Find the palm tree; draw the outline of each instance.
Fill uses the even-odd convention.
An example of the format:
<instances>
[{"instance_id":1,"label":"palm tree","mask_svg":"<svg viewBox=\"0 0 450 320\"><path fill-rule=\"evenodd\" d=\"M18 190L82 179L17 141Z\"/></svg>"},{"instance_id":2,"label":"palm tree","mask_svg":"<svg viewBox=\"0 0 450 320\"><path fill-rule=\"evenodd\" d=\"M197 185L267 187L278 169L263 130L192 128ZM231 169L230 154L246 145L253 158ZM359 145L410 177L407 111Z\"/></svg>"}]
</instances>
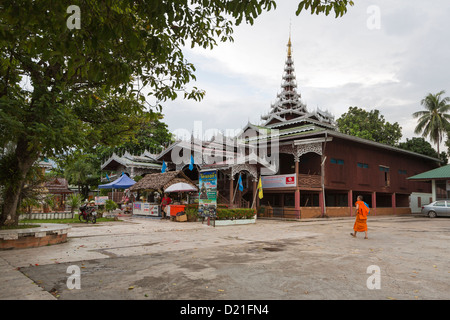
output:
<instances>
[{"instance_id":1,"label":"palm tree","mask_svg":"<svg viewBox=\"0 0 450 320\"><path fill-rule=\"evenodd\" d=\"M441 97L445 94L444 90L436 94L429 93L421 102L421 106L425 107L425 110L413 113L413 117L418 118L418 123L415 129L415 134L422 134L423 137L429 137L431 141L437 145L437 151L440 155L439 147L444 135L450 127L450 115L446 113L450 110L450 97Z\"/></svg>"}]
</instances>

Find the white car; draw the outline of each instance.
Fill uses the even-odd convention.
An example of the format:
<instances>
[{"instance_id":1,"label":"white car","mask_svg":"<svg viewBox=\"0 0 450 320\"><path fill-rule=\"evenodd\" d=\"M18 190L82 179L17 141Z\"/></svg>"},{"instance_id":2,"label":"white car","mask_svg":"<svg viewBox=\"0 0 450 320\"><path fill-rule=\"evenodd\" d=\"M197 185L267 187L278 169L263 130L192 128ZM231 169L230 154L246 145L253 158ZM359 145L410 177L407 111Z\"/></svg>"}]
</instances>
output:
<instances>
[{"instance_id":1,"label":"white car","mask_svg":"<svg viewBox=\"0 0 450 320\"><path fill-rule=\"evenodd\" d=\"M431 218L434 218L438 216L450 216L450 200L439 200L431 203L422 207L421 214L427 216Z\"/></svg>"}]
</instances>

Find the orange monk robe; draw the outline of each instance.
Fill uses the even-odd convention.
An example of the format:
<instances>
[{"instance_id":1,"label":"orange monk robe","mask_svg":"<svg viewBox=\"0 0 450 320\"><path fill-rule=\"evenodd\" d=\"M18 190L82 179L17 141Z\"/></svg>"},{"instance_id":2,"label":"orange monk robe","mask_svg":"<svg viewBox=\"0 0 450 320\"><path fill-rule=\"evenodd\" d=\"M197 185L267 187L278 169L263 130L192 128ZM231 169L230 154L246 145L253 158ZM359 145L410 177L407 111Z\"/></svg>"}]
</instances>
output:
<instances>
[{"instance_id":1,"label":"orange monk robe","mask_svg":"<svg viewBox=\"0 0 450 320\"><path fill-rule=\"evenodd\" d=\"M363 201L357 201L355 205L355 206L359 204L358 209L356 216L356 220L354 226L354 231L358 232L362 232L367 231L367 216L369 212L369 208L367 207Z\"/></svg>"}]
</instances>

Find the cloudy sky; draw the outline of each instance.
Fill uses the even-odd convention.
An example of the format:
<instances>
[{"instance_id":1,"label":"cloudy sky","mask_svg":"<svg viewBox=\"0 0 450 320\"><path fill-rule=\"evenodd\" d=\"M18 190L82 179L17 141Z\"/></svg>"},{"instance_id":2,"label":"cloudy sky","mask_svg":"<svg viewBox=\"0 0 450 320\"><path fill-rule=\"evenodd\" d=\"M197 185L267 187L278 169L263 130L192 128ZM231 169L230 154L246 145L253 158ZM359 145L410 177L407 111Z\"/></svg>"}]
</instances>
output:
<instances>
[{"instance_id":1,"label":"cloudy sky","mask_svg":"<svg viewBox=\"0 0 450 320\"><path fill-rule=\"evenodd\" d=\"M378 109L388 122L398 122L402 128L403 141L414 136L414 129L417 120L412 118L412 113L422 109L420 102L427 94L447 90L446 96L450 96L450 0L425 1L421 0L355 0L355 5L341 18L311 15L305 11L299 17L295 15L298 0L279 0L276 10L262 14L253 25L241 25L234 28L234 42L222 43L211 51L197 48L184 50L186 58L196 66L197 82L190 84L206 90L206 96L201 102L181 100L166 103L163 112L170 131L175 133L178 129L193 130L195 121L201 121L203 134L208 129L233 130L242 128L249 122L259 124L261 115L268 112L280 89L290 29L293 49L293 56L299 92L310 111L318 108L329 111L337 118L347 111L349 106L357 106L367 110Z\"/></svg>"}]
</instances>

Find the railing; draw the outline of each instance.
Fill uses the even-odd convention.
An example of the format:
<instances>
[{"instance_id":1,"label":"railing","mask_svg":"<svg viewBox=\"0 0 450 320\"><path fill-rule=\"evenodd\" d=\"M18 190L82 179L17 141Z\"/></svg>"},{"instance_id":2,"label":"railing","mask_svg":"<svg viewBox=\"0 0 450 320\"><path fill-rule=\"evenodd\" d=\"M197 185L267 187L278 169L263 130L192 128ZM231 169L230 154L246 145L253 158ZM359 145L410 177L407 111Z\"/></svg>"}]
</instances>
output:
<instances>
[{"instance_id":1,"label":"railing","mask_svg":"<svg viewBox=\"0 0 450 320\"><path fill-rule=\"evenodd\" d=\"M19 220L26 219L46 219L44 220L51 219L70 219L74 217L74 214L70 212L53 212L49 213L32 213L31 215L27 213L19 215ZM79 210L74 210L77 211Z\"/></svg>"},{"instance_id":2,"label":"railing","mask_svg":"<svg viewBox=\"0 0 450 320\"><path fill-rule=\"evenodd\" d=\"M311 188L321 188L321 175L312 175L302 174L298 174L298 184L300 187Z\"/></svg>"},{"instance_id":3,"label":"railing","mask_svg":"<svg viewBox=\"0 0 450 320\"><path fill-rule=\"evenodd\" d=\"M239 203L239 207L242 208L250 208L250 202L242 198L241 198Z\"/></svg>"},{"instance_id":4,"label":"railing","mask_svg":"<svg viewBox=\"0 0 450 320\"><path fill-rule=\"evenodd\" d=\"M223 194L219 192L218 195L218 196L217 200L218 204L229 204L230 201L228 197L224 196Z\"/></svg>"},{"instance_id":5,"label":"railing","mask_svg":"<svg viewBox=\"0 0 450 320\"><path fill-rule=\"evenodd\" d=\"M241 196L240 200L236 194L236 196L234 200L233 206L240 208L250 208L251 205L250 202L242 198ZM228 197L228 195L223 195L223 194L219 192L218 195L218 199L217 197L218 204L225 204L229 205L230 201L230 200ZM243 193L247 192L246 191L245 189Z\"/></svg>"}]
</instances>

